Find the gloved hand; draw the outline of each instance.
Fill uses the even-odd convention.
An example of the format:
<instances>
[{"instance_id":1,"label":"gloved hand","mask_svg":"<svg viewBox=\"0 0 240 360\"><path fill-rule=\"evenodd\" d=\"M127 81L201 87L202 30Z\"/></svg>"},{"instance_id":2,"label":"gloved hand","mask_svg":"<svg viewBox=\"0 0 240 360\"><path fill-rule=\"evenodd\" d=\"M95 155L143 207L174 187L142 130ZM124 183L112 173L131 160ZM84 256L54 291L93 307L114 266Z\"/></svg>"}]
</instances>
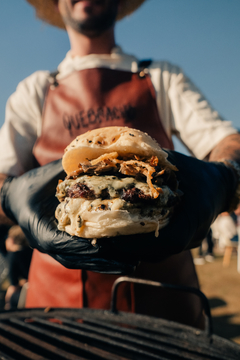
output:
<instances>
[{"instance_id":1,"label":"gloved hand","mask_svg":"<svg viewBox=\"0 0 240 360\"><path fill-rule=\"evenodd\" d=\"M235 192L237 185L237 180L232 169L219 162L209 162L201 161L195 158L184 155L174 151L168 151L168 160L177 167L179 171L175 173L179 182L179 188L183 193L182 199L168 225L164 228L160 230L158 238L152 233L131 236L131 239L124 239L124 237L117 237L112 239L114 249L124 249L133 254L138 256L142 261L157 261L162 260L170 255L178 253L183 250L197 247L206 236L211 225L219 213L228 210L230 202Z\"/></svg>"},{"instance_id":2,"label":"gloved hand","mask_svg":"<svg viewBox=\"0 0 240 360\"><path fill-rule=\"evenodd\" d=\"M1 201L3 210L9 218L19 224L26 236L31 247L37 249L41 252L47 253L67 268L79 268L98 272L116 274L125 274L132 273L137 263L132 254L130 259L127 254L123 254L121 250L116 253L107 245L103 248L100 244L93 246L90 240L73 236L73 237L64 232L57 230L57 223L54 216L55 210L59 202L55 196L57 183L59 179L64 179L66 175L62 169L61 160L57 160L44 166L32 170L19 177L13 178L7 178L1 190Z\"/></svg>"}]
</instances>

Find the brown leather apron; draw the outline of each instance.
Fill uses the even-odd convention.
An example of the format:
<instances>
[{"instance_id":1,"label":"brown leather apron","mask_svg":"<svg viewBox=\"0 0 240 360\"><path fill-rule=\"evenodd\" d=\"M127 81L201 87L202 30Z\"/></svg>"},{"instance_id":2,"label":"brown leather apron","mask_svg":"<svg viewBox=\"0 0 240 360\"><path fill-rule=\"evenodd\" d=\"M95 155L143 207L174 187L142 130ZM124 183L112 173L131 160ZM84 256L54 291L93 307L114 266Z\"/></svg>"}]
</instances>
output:
<instances>
[{"instance_id":1,"label":"brown leather apron","mask_svg":"<svg viewBox=\"0 0 240 360\"><path fill-rule=\"evenodd\" d=\"M150 78L143 70L139 73L134 73L103 68L93 68L74 72L49 87L44 106L42 128L42 133L35 145L33 153L39 164L43 165L57 159L61 158L65 147L78 135L95 128L110 126L126 126L139 129L151 135L161 146L170 149L174 148L172 142L168 137L160 119L156 103L155 92ZM29 276L29 285L26 307L85 307L106 309L110 309L110 297L112 285L117 276L100 274L89 271L71 270L65 268L49 256L34 250ZM134 287L127 284L122 284L119 289L117 308L126 311L134 311L146 314L176 319L173 309L169 310L168 297L161 289L143 289L139 285ZM189 251L174 256L160 264L141 264L134 275L142 278L187 285L198 286L198 283ZM192 300L189 296L184 295L182 299L184 316L182 322L186 322L186 312ZM200 304L196 301L191 313L192 323L198 319Z\"/></svg>"}]
</instances>

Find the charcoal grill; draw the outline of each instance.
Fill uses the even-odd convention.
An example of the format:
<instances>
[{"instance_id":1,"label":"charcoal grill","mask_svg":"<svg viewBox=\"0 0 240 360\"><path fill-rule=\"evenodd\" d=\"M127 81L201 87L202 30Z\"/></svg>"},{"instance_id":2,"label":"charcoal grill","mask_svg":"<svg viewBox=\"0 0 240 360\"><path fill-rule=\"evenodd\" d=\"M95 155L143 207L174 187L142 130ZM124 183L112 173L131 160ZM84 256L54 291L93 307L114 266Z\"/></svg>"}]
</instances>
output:
<instances>
[{"instance_id":1,"label":"charcoal grill","mask_svg":"<svg viewBox=\"0 0 240 360\"><path fill-rule=\"evenodd\" d=\"M109 311L89 309L69 309L63 308L53 309L49 308L43 309L26 309L0 312L0 360L51 359L86 360L90 359L97 360L103 359L110 360L147 360L156 359L167 360L171 359L178 360L190 359L199 360L240 360L240 346L218 336L212 334L211 315L206 297L198 290L190 288L184 288L143 280L121 277L114 283L111 308ZM191 327L162 319L130 313L118 312L116 308L116 300L118 285L125 280L153 286L162 286L167 288L193 292L201 297L207 317L206 329L202 331Z\"/></svg>"}]
</instances>

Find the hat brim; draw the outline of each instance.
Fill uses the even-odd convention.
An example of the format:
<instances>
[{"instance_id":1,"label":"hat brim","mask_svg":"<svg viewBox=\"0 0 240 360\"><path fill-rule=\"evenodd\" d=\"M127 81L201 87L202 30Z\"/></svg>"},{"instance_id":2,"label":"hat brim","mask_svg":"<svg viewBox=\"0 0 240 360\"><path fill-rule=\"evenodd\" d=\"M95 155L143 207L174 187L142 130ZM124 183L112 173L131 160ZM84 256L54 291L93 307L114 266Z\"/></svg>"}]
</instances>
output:
<instances>
[{"instance_id":1,"label":"hat brim","mask_svg":"<svg viewBox=\"0 0 240 360\"><path fill-rule=\"evenodd\" d=\"M65 25L60 15L56 10L56 6L54 0L28 0L26 1L35 7L37 17L48 23L52 25L60 28L65 29ZM126 16L129 15L135 11L145 0L121 0L122 4L118 13L117 20L120 20Z\"/></svg>"}]
</instances>

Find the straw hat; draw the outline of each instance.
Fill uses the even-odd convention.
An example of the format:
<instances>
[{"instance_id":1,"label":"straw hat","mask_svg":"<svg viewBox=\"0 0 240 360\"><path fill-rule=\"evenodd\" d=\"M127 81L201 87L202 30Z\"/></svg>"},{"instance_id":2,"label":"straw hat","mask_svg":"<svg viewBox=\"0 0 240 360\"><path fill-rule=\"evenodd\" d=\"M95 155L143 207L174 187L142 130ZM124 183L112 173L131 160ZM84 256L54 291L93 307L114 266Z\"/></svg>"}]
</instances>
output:
<instances>
[{"instance_id":1,"label":"straw hat","mask_svg":"<svg viewBox=\"0 0 240 360\"><path fill-rule=\"evenodd\" d=\"M61 28L65 29L65 26L60 15L55 9L55 7L54 0L27 0L28 2L36 8L36 14L39 18L52 25ZM135 11L145 0L121 0L122 4L121 9L117 17L117 20L119 20Z\"/></svg>"}]
</instances>

